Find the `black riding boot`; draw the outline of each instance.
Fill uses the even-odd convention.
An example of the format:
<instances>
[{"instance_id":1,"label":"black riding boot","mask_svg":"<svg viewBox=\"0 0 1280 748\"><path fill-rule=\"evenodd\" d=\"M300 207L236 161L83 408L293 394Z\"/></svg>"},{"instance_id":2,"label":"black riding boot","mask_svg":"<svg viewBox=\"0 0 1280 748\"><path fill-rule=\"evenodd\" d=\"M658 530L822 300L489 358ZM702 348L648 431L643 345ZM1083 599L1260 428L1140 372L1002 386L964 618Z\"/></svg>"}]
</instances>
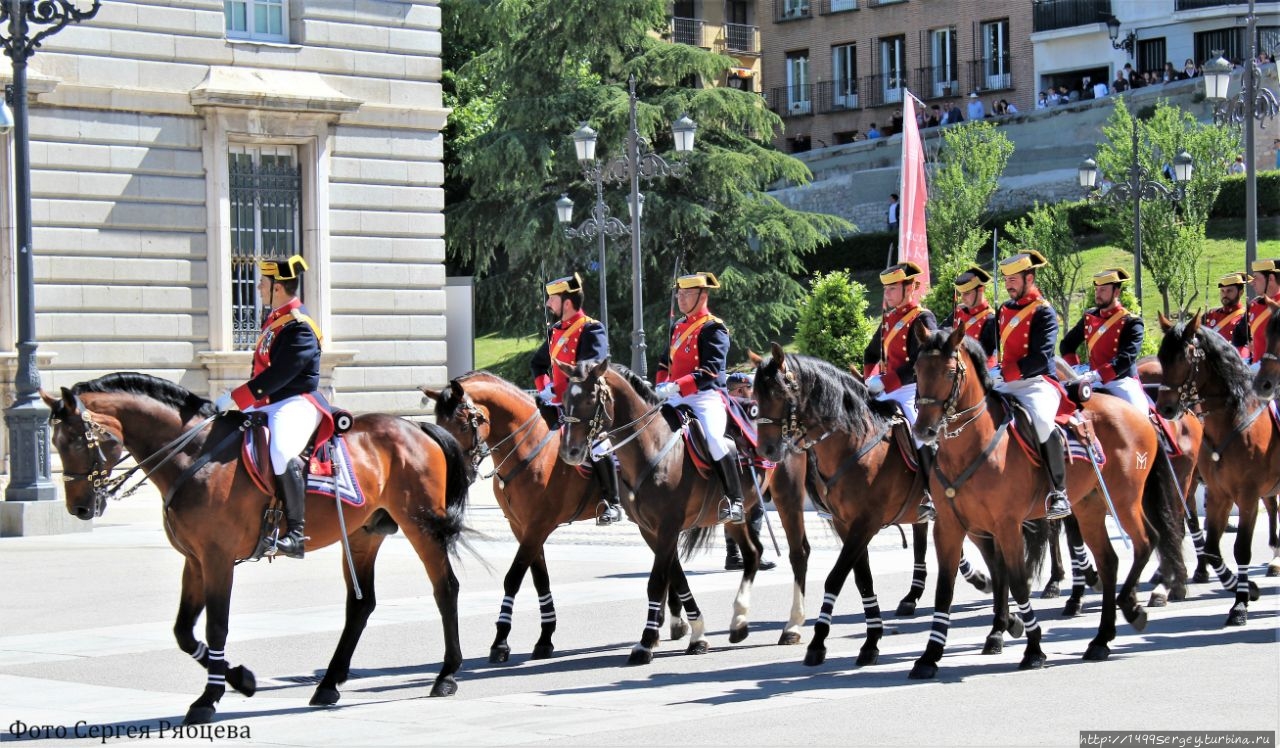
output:
<instances>
[{"instance_id":1,"label":"black riding boot","mask_svg":"<svg viewBox=\"0 0 1280 748\"><path fill-rule=\"evenodd\" d=\"M928 445L921 445L917 451L920 473L923 480L923 492L922 499L918 507L916 523L925 523L936 520L937 516L930 490L930 478L934 470L937 447Z\"/></svg>"},{"instance_id":2,"label":"black riding boot","mask_svg":"<svg viewBox=\"0 0 1280 748\"><path fill-rule=\"evenodd\" d=\"M1066 447L1064 437L1060 429L1055 428L1050 436L1041 446L1041 454L1050 482L1050 491L1046 499L1046 519L1061 519L1072 513L1066 490L1066 470L1067 466Z\"/></svg>"},{"instance_id":3,"label":"black riding boot","mask_svg":"<svg viewBox=\"0 0 1280 748\"><path fill-rule=\"evenodd\" d=\"M285 515L288 526L288 532L277 540L277 553L288 557L299 558L304 557L305 489L304 466L301 458L295 457L290 460L282 474L276 475L277 490L283 500Z\"/></svg>"},{"instance_id":4,"label":"black riding boot","mask_svg":"<svg viewBox=\"0 0 1280 748\"><path fill-rule=\"evenodd\" d=\"M743 524L745 520L743 510L743 494L739 474L736 454L731 450L726 456L714 463L715 469L725 489L725 500L720 506L718 513L719 522L731 522L735 524Z\"/></svg>"},{"instance_id":5,"label":"black riding boot","mask_svg":"<svg viewBox=\"0 0 1280 748\"><path fill-rule=\"evenodd\" d=\"M597 525L609 525L623 520L623 514L620 506L619 489L619 480L615 458L610 454L593 461L593 472L601 489L602 501L599 507L596 521Z\"/></svg>"},{"instance_id":6,"label":"black riding boot","mask_svg":"<svg viewBox=\"0 0 1280 748\"><path fill-rule=\"evenodd\" d=\"M744 562L737 543L733 538L729 537L726 531L725 539L726 549L726 558L724 566L725 570L741 570L744 566Z\"/></svg>"}]
</instances>

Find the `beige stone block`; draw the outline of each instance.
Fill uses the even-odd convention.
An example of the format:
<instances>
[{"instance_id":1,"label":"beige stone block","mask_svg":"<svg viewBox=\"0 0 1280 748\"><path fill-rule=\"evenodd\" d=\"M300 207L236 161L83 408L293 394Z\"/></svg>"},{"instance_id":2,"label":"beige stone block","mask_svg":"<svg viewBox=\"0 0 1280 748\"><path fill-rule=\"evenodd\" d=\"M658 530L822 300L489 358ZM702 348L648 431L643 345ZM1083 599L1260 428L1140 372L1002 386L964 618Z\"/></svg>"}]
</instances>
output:
<instances>
[{"instance_id":1,"label":"beige stone block","mask_svg":"<svg viewBox=\"0 0 1280 748\"><path fill-rule=\"evenodd\" d=\"M110 47L112 56L115 60L125 58L172 61L176 58L179 38L169 32L155 33L157 32L116 29L110 32Z\"/></svg>"},{"instance_id":2,"label":"beige stone block","mask_svg":"<svg viewBox=\"0 0 1280 748\"><path fill-rule=\"evenodd\" d=\"M188 7L166 7L155 5L149 5L139 13L135 25L141 31L167 34L183 37L179 43L185 48L187 38L197 34L197 21L201 14ZM186 6L190 3L182 3L181 6Z\"/></svg>"},{"instance_id":3,"label":"beige stone block","mask_svg":"<svg viewBox=\"0 0 1280 748\"><path fill-rule=\"evenodd\" d=\"M434 209L439 210L443 209L443 204L432 188L423 187L361 184L330 184L330 205L335 208L356 208L368 206L383 209L409 211L417 211Z\"/></svg>"},{"instance_id":4,"label":"beige stone block","mask_svg":"<svg viewBox=\"0 0 1280 748\"><path fill-rule=\"evenodd\" d=\"M431 108L442 108L442 91L439 84L434 82L404 81L390 81L388 85L388 96L387 103L392 106Z\"/></svg>"},{"instance_id":5,"label":"beige stone block","mask_svg":"<svg viewBox=\"0 0 1280 748\"><path fill-rule=\"evenodd\" d=\"M369 237L357 235L333 236L330 243L331 259L335 261L354 261L383 260L395 262L439 262L443 258L442 253L438 258L435 243L442 240L427 238ZM443 252L442 246L438 251Z\"/></svg>"},{"instance_id":6,"label":"beige stone block","mask_svg":"<svg viewBox=\"0 0 1280 748\"><path fill-rule=\"evenodd\" d=\"M363 288L384 288L391 284L400 289L408 289L430 287L437 287L443 284L443 278L437 279L430 273L430 266L417 263L411 264L375 262L349 263L331 262L332 279L331 286L336 292L340 289Z\"/></svg>"},{"instance_id":7,"label":"beige stone block","mask_svg":"<svg viewBox=\"0 0 1280 748\"><path fill-rule=\"evenodd\" d=\"M185 98L189 91L199 85L206 75L209 63L159 62L144 60L136 62L138 72L137 87L147 90L180 91Z\"/></svg>"}]
</instances>

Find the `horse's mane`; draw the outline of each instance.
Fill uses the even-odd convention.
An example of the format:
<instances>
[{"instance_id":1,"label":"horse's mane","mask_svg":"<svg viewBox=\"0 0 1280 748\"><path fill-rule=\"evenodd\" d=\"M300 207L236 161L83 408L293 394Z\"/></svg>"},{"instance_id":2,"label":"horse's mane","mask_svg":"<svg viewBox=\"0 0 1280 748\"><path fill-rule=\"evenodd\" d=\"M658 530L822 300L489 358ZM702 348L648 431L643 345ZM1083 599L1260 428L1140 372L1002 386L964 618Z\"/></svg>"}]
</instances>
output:
<instances>
[{"instance_id":1,"label":"horse's mane","mask_svg":"<svg viewBox=\"0 0 1280 748\"><path fill-rule=\"evenodd\" d=\"M610 364L610 369L624 379L644 401L651 405L655 405L661 402L648 381L625 366L616 362Z\"/></svg>"},{"instance_id":2,"label":"horse's mane","mask_svg":"<svg viewBox=\"0 0 1280 748\"><path fill-rule=\"evenodd\" d=\"M1205 361L1215 376L1227 387L1229 399L1240 405L1254 397L1252 387L1252 375L1247 365L1226 339L1216 332L1200 326L1195 335L1196 345L1205 353ZM1159 347L1158 356L1163 369L1167 371L1174 358L1181 354L1180 348L1188 321L1184 320L1178 323L1166 333Z\"/></svg>"},{"instance_id":3,"label":"horse's mane","mask_svg":"<svg viewBox=\"0 0 1280 748\"><path fill-rule=\"evenodd\" d=\"M987 355L979 342L966 335L962 341L961 348L968 358L971 370L979 376L984 392L990 392L994 385L987 367ZM918 355L933 351L946 352L946 347L953 330L949 328L942 328L936 331L929 331L926 340L922 342L918 350Z\"/></svg>"},{"instance_id":4,"label":"horse's mane","mask_svg":"<svg viewBox=\"0 0 1280 748\"><path fill-rule=\"evenodd\" d=\"M78 383L71 388L72 393L76 395L87 393L128 393L146 397L173 408L183 414L190 413L203 416L214 416L216 412L211 402L168 380L137 372L118 372L103 376L93 380Z\"/></svg>"},{"instance_id":5,"label":"horse's mane","mask_svg":"<svg viewBox=\"0 0 1280 748\"><path fill-rule=\"evenodd\" d=\"M896 403L873 400L865 385L849 373L824 360L801 354L787 354L785 360L787 369L793 373L799 383L799 409L805 416L815 416L829 428L840 430L860 439L884 426L887 420L898 413ZM761 367L756 382L763 376L774 386L778 386L778 368L775 360L769 357Z\"/></svg>"},{"instance_id":6,"label":"horse's mane","mask_svg":"<svg viewBox=\"0 0 1280 748\"><path fill-rule=\"evenodd\" d=\"M497 375L485 370L477 370L460 375L451 381L462 384L473 379L481 379L509 391L513 397L528 399L526 392L513 383ZM437 419L448 419L453 418L460 403L459 399L455 397L451 387L445 386L435 404L434 414Z\"/></svg>"},{"instance_id":7,"label":"horse's mane","mask_svg":"<svg viewBox=\"0 0 1280 748\"><path fill-rule=\"evenodd\" d=\"M1268 320L1266 328L1266 339L1269 345L1270 341L1275 340L1280 336L1280 315L1273 313Z\"/></svg>"}]
</instances>

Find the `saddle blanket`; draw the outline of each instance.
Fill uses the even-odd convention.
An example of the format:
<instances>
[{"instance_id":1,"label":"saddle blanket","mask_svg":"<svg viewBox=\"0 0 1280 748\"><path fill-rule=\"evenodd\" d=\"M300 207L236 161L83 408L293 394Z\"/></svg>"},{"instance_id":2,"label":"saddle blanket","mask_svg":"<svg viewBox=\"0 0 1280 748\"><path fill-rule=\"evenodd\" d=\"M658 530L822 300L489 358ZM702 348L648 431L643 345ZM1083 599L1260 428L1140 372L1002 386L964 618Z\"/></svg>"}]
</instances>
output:
<instances>
[{"instance_id":1,"label":"saddle blanket","mask_svg":"<svg viewBox=\"0 0 1280 748\"><path fill-rule=\"evenodd\" d=\"M1068 447L1068 453L1070 461L1087 461L1090 457L1083 443L1071 429L1063 429ZM1095 435L1092 439L1092 449L1095 463L1100 467L1106 464L1106 456Z\"/></svg>"},{"instance_id":2,"label":"saddle blanket","mask_svg":"<svg viewBox=\"0 0 1280 748\"><path fill-rule=\"evenodd\" d=\"M345 503L358 508L366 503L366 498L355 478L352 462L343 436L337 434L313 453L309 462L306 483L307 493L331 499L336 495ZM242 454L251 476L271 473L271 465L258 465L254 429L246 432Z\"/></svg>"}]
</instances>

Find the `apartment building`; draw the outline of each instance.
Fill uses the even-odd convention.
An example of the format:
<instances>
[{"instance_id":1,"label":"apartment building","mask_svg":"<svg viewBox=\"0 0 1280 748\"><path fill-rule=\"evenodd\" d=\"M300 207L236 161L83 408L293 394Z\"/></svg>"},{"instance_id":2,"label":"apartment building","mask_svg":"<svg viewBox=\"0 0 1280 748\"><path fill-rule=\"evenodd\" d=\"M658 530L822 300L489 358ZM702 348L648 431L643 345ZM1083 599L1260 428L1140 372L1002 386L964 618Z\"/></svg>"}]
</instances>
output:
<instances>
[{"instance_id":1,"label":"apartment building","mask_svg":"<svg viewBox=\"0 0 1280 748\"><path fill-rule=\"evenodd\" d=\"M757 21L757 0L676 0L669 5L669 26L664 37L671 42L700 47L735 58L737 62L720 80L704 81L707 85L732 87L755 92L761 92L760 49L760 33Z\"/></svg>"},{"instance_id":2,"label":"apartment building","mask_svg":"<svg viewBox=\"0 0 1280 748\"><path fill-rule=\"evenodd\" d=\"M764 94L768 106L785 120L777 142L784 151L797 152L851 142L867 134L873 122L883 134L902 115L907 90L927 105L948 103L966 109L970 94L977 93L987 112L1002 98L1024 111L1033 106L1036 96L1031 42L1032 3L977 0L762 0L761 49Z\"/></svg>"}]
</instances>

